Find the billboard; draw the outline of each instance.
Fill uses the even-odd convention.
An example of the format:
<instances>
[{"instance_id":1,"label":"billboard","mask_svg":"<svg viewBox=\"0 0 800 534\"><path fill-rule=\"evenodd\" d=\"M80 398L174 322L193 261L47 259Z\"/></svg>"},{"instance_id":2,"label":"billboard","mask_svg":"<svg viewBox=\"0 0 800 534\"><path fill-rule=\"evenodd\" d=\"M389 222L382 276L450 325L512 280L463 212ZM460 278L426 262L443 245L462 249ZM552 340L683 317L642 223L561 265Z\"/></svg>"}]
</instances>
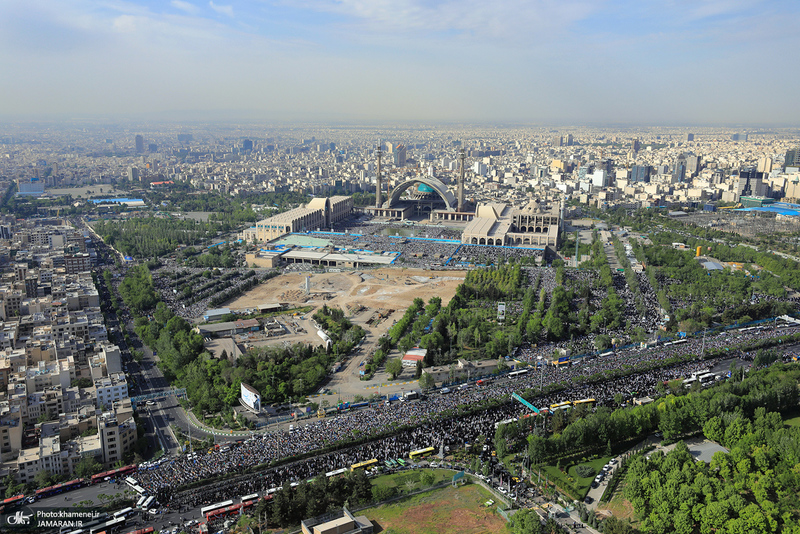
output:
<instances>
[{"instance_id":1,"label":"billboard","mask_svg":"<svg viewBox=\"0 0 800 534\"><path fill-rule=\"evenodd\" d=\"M497 307L497 313L498 321L504 321L505 318L506 304L505 302L498 302Z\"/></svg>"},{"instance_id":2,"label":"billboard","mask_svg":"<svg viewBox=\"0 0 800 534\"><path fill-rule=\"evenodd\" d=\"M241 383L241 399L243 404L256 412L260 412L261 408L260 404L261 400L260 394L253 388L245 383Z\"/></svg>"}]
</instances>

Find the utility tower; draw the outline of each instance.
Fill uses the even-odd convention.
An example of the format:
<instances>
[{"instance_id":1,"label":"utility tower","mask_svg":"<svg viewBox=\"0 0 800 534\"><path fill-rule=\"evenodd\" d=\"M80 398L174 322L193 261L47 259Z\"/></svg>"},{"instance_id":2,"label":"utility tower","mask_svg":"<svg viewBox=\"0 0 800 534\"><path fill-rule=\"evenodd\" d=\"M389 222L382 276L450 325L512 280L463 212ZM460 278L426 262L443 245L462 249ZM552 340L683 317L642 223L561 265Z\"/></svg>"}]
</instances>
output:
<instances>
[{"instance_id":1,"label":"utility tower","mask_svg":"<svg viewBox=\"0 0 800 534\"><path fill-rule=\"evenodd\" d=\"M457 212L462 212L464 209L464 194L465 160L466 157L464 148L462 147L459 154L460 164L460 172L457 185Z\"/></svg>"},{"instance_id":2,"label":"utility tower","mask_svg":"<svg viewBox=\"0 0 800 534\"><path fill-rule=\"evenodd\" d=\"M376 191L376 201L375 208L381 208L382 204L382 183L381 168L382 146L382 141L379 141L377 151L377 168Z\"/></svg>"}]
</instances>

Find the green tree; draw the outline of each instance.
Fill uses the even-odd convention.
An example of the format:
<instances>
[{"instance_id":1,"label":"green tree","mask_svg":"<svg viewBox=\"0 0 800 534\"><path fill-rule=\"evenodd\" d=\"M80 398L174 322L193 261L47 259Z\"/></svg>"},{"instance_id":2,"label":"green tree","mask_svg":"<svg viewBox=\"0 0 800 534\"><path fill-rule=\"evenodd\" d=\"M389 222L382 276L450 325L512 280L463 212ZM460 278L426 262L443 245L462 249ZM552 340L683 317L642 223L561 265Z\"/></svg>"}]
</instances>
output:
<instances>
[{"instance_id":1,"label":"green tree","mask_svg":"<svg viewBox=\"0 0 800 534\"><path fill-rule=\"evenodd\" d=\"M722 420L719 416L714 416L706 421L706 422L703 426L703 434L710 440L718 443L723 442L725 431Z\"/></svg>"},{"instance_id":2,"label":"green tree","mask_svg":"<svg viewBox=\"0 0 800 534\"><path fill-rule=\"evenodd\" d=\"M623 520L611 515L601 523L601 527L603 534L633 534L635 531L631 524L627 521Z\"/></svg>"},{"instance_id":3,"label":"green tree","mask_svg":"<svg viewBox=\"0 0 800 534\"><path fill-rule=\"evenodd\" d=\"M420 483L424 486L432 486L435 481L435 476L433 472L428 470L422 472L420 479Z\"/></svg>"},{"instance_id":4,"label":"green tree","mask_svg":"<svg viewBox=\"0 0 800 534\"><path fill-rule=\"evenodd\" d=\"M419 380L419 385L423 390L427 390L431 389L435 387L435 380L430 373L423 373Z\"/></svg>"},{"instance_id":5,"label":"green tree","mask_svg":"<svg viewBox=\"0 0 800 534\"><path fill-rule=\"evenodd\" d=\"M6 488L5 494L5 498L10 498L20 494L24 487L22 484L17 484L13 476L10 474L8 474L4 481Z\"/></svg>"},{"instance_id":6,"label":"green tree","mask_svg":"<svg viewBox=\"0 0 800 534\"><path fill-rule=\"evenodd\" d=\"M397 492L397 488L395 486L385 485L377 485L372 487L372 497L374 501L381 502L385 501L395 496Z\"/></svg>"},{"instance_id":7,"label":"green tree","mask_svg":"<svg viewBox=\"0 0 800 534\"><path fill-rule=\"evenodd\" d=\"M402 360L398 358L394 358L387 361L386 366L386 371L390 374L391 380L396 379L398 375L400 375L403 369Z\"/></svg>"},{"instance_id":8,"label":"green tree","mask_svg":"<svg viewBox=\"0 0 800 534\"><path fill-rule=\"evenodd\" d=\"M611 337L605 334L600 334L595 338L594 345L597 350L602 351L606 350L611 347Z\"/></svg>"},{"instance_id":9,"label":"green tree","mask_svg":"<svg viewBox=\"0 0 800 534\"><path fill-rule=\"evenodd\" d=\"M85 478L90 477L94 474L98 473L102 467L92 456L84 456L75 467L75 474L80 478Z\"/></svg>"},{"instance_id":10,"label":"green tree","mask_svg":"<svg viewBox=\"0 0 800 534\"><path fill-rule=\"evenodd\" d=\"M42 470L37 472L33 479L35 484L37 488L44 488L53 485L54 479L50 471L46 470Z\"/></svg>"}]
</instances>

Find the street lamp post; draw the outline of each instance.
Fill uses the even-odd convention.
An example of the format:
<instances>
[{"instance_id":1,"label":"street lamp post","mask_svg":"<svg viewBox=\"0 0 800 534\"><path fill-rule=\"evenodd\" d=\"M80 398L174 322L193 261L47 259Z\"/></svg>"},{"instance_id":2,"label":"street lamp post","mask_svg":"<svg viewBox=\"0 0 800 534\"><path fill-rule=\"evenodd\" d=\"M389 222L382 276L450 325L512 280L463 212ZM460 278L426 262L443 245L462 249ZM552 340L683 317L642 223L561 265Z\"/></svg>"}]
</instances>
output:
<instances>
[{"instance_id":1,"label":"street lamp post","mask_svg":"<svg viewBox=\"0 0 800 534\"><path fill-rule=\"evenodd\" d=\"M189 438L190 454L194 453L193 452L193 447L191 435L191 426L192 426L190 413L191 415L191 406L189 403L187 406L187 418L188 432Z\"/></svg>"}]
</instances>

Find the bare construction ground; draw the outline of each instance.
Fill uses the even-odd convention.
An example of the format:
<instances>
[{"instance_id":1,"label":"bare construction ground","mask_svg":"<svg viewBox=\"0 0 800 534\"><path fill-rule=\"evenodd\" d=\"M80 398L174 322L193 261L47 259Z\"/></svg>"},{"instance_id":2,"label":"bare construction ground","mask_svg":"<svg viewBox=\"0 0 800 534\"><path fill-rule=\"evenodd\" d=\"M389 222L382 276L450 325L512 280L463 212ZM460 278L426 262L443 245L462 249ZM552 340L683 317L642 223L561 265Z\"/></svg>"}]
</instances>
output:
<instances>
[{"instance_id":1,"label":"bare construction ground","mask_svg":"<svg viewBox=\"0 0 800 534\"><path fill-rule=\"evenodd\" d=\"M455 293L456 288L464 279L466 271L435 271L386 268L362 272L324 273L297 273L283 274L255 287L246 294L226 305L233 309L254 307L259 304L278 302L286 304L290 307L311 305L317 307L325 304L343 309L349 315L358 308L389 309L403 312L417 296L427 302L432 296L440 296L445 306ZM310 293L305 294L305 276L311 276Z\"/></svg>"},{"instance_id":2,"label":"bare construction ground","mask_svg":"<svg viewBox=\"0 0 800 534\"><path fill-rule=\"evenodd\" d=\"M402 268L385 268L362 272L332 273L286 273L261 284L227 305L233 309L252 308L259 304L280 302L289 307L312 306L316 309L325 304L343 309L352 322L364 328L367 333L362 347L350 354L339 372L331 375L324 385L341 400L353 400L356 395L366 396L377 392L388 393L401 392L415 387L414 370L405 369L396 381L389 383L387 373L382 369L369 381L360 380L359 372L377 348L377 341L389 328L395 320L399 319L415 298L420 298L427 302L431 297L440 296L444 305L448 304L465 275L466 271L432 271ZM278 316L274 319L287 327L288 332L251 343L255 346L305 342L317 345L321 343L309 315L301 317ZM309 294L305 292L306 275L311 277ZM401 356L395 350L389 357ZM309 396L317 402L318 396Z\"/></svg>"}]
</instances>

